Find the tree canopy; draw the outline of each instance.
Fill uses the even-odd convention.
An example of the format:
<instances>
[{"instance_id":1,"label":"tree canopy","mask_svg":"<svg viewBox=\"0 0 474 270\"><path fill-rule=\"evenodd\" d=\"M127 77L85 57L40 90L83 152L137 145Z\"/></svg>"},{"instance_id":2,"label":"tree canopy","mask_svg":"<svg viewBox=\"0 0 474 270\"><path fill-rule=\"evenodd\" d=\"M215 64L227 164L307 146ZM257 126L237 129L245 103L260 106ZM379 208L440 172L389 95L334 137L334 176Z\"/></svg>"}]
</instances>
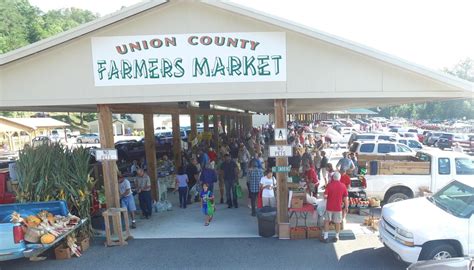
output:
<instances>
[{"instance_id":1,"label":"tree canopy","mask_svg":"<svg viewBox=\"0 0 474 270\"><path fill-rule=\"evenodd\" d=\"M74 8L61 9L57 10L52 10L45 13L38 8L32 5L26 0L0 0L0 18L3 18L0 22L0 53L5 53L10 51L27 45L68 30L82 24L96 19L98 15L91 12L91 11Z\"/></svg>"}]
</instances>

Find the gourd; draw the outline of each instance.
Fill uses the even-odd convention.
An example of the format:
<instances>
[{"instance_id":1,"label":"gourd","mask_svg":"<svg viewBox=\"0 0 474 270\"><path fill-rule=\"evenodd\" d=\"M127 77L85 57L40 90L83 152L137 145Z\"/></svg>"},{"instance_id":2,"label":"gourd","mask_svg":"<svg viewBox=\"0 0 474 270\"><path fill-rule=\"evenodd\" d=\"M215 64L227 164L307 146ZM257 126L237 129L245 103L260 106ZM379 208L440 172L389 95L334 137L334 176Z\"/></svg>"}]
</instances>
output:
<instances>
[{"instance_id":1,"label":"gourd","mask_svg":"<svg viewBox=\"0 0 474 270\"><path fill-rule=\"evenodd\" d=\"M54 235L48 233L43 235L42 235L40 239L41 243L44 244L50 244L54 242L56 238Z\"/></svg>"},{"instance_id":2,"label":"gourd","mask_svg":"<svg viewBox=\"0 0 474 270\"><path fill-rule=\"evenodd\" d=\"M41 219L40 219L36 216L31 215L26 218L26 223L28 227L36 227L41 223Z\"/></svg>"}]
</instances>

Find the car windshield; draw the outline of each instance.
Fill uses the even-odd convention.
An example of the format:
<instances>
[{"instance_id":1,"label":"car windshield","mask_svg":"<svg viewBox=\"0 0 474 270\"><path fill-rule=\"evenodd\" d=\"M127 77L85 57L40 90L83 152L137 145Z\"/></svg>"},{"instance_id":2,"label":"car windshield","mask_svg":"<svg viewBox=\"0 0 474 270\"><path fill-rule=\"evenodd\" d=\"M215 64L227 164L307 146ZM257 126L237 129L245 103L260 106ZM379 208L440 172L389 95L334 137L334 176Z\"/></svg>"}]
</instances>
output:
<instances>
[{"instance_id":1,"label":"car windshield","mask_svg":"<svg viewBox=\"0 0 474 270\"><path fill-rule=\"evenodd\" d=\"M453 181L441 190L434 195L431 200L437 206L449 213L456 216L463 218L469 218L474 210L474 188L464 184L457 181Z\"/></svg>"},{"instance_id":2,"label":"car windshield","mask_svg":"<svg viewBox=\"0 0 474 270\"><path fill-rule=\"evenodd\" d=\"M457 158L455 159L456 169L456 174L461 175L474 175L474 159L466 158Z\"/></svg>"}]
</instances>

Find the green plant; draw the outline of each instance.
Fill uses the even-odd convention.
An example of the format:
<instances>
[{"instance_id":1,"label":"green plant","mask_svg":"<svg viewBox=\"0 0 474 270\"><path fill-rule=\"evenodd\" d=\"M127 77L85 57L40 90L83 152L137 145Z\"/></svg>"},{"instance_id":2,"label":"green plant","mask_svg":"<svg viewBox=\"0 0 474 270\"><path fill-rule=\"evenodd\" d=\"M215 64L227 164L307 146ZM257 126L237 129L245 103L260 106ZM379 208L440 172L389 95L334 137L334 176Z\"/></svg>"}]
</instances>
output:
<instances>
[{"instance_id":1,"label":"green plant","mask_svg":"<svg viewBox=\"0 0 474 270\"><path fill-rule=\"evenodd\" d=\"M87 218L88 222L79 230L81 234L91 235L90 212L92 198L91 194L95 184L94 180L90 176L91 169L89 163L90 154L88 150L81 147L71 150L59 144L53 144L49 145L45 144L34 148L28 147L21 151L17 163L17 168L19 183L19 189L18 200L22 202L60 200L65 200L68 204L70 212L82 218Z\"/></svg>"}]
</instances>

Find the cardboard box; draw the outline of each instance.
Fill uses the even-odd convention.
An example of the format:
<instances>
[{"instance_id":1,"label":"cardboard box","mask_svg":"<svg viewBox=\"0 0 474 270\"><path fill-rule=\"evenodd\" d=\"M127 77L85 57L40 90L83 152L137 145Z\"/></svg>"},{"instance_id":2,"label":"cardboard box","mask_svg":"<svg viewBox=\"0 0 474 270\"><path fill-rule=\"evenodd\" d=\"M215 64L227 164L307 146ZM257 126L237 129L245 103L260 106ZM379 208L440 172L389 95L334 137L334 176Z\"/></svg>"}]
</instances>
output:
<instances>
[{"instance_id":1,"label":"cardboard box","mask_svg":"<svg viewBox=\"0 0 474 270\"><path fill-rule=\"evenodd\" d=\"M299 239L306 239L306 228L304 227L292 227L294 228L290 228L290 239L294 240Z\"/></svg>"},{"instance_id":2,"label":"cardboard box","mask_svg":"<svg viewBox=\"0 0 474 270\"><path fill-rule=\"evenodd\" d=\"M321 229L318 227L308 227L307 230L307 238L310 239L319 239L321 236Z\"/></svg>"},{"instance_id":3,"label":"cardboard box","mask_svg":"<svg viewBox=\"0 0 474 270\"><path fill-rule=\"evenodd\" d=\"M302 208L303 206L303 200L301 198L297 198L293 197L291 200L291 208Z\"/></svg>"},{"instance_id":4,"label":"cardboard box","mask_svg":"<svg viewBox=\"0 0 474 270\"><path fill-rule=\"evenodd\" d=\"M71 258L72 253L69 247L62 245L60 245L54 249L56 259L58 260L69 259Z\"/></svg>"},{"instance_id":5,"label":"cardboard box","mask_svg":"<svg viewBox=\"0 0 474 270\"><path fill-rule=\"evenodd\" d=\"M81 252L85 252L90 246L90 239L89 237L86 237L78 239L78 241L80 248Z\"/></svg>"}]
</instances>

